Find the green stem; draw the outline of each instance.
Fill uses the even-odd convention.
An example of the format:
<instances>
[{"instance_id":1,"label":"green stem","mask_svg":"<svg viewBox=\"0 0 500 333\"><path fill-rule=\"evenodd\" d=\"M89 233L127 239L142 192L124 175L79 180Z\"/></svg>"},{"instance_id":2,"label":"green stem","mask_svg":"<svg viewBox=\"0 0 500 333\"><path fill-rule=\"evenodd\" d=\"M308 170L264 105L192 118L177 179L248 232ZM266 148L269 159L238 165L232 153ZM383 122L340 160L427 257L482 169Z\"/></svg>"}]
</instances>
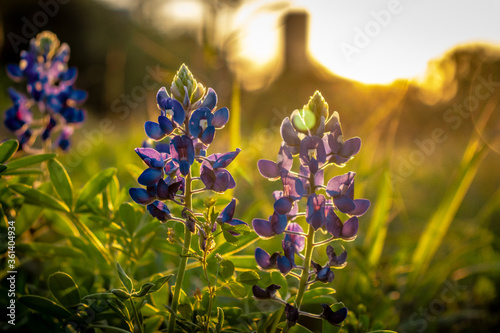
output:
<instances>
[{"instance_id":1,"label":"green stem","mask_svg":"<svg viewBox=\"0 0 500 333\"><path fill-rule=\"evenodd\" d=\"M182 253L179 266L178 273L176 280L171 309L173 313L176 313L178 305L186 268L190 246L192 233L191 233L186 224L185 223L184 245L183 243ZM192 210L192 186L191 169L186 177L185 186L185 207L190 210ZM176 321L175 316L171 314L168 327L168 333L172 333L175 331Z\"/></svg>"},{"instance_id":2,"label":"green stem","mask_svg":"<svg viewBox=\"0 0 500 333\"><path fill-rule=\"evenodd\" d=\"M308 225L308 232L306 242L306 247L305 258L303 264L303 268L299 284L299 287L295 302L295 307L300 310L300 307L304 293L308 286L307 284L309 276L310 265L312 254L314 247L314 239L315 231L312 226Z\"/></svg>"},{"instance_id":3,"label":"green stem","mask_svg":"<svg viewBox=\"0 0 500 333\"><path fill-rule=\"evenodd\" d=\"M212 310L213 302L212 288L210 283L208 274L206 258L207 257L207 253L208 252L204 251L203 264L203 268L206 280L207 280L208 291L209 295L209 301L207 317L206 332L208 333L209 331L211 315Z\"/></svg>"},{"instance_id":4,"label":"green stem","mask_svg":"<svg viewBox=\"0 0 500 333\"><path fill-rule=\"evenodd\" d=\"M131 305L132 308L134 313L135 319L139 328L139 332L141 333L145 332L143 330L143 327L139 319L139 316L134 302L131 297L130 300L129 298Z\"/></svg>"}]
</instances>

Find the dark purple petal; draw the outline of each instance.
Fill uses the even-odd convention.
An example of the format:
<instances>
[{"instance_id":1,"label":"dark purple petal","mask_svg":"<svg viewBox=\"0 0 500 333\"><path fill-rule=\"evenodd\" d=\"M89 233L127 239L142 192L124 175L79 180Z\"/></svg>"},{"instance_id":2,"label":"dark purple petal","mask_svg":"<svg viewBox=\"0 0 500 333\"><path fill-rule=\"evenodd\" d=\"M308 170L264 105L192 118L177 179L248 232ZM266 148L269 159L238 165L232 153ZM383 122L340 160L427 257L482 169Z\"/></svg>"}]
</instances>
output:
<instances>
[{"instance_id":1,"label":"dark purple petal","mask_svg":"<svg viewBox=\"0 0 500 333\"><path fill-rule=\"evenodd\" d=\"M229 111L225 106L214 113L214 117L212 121L212 125L217 129L221 129L225 126L229 119Z\"/></svg>"},{"instance_id":2,"label":"dark purple petal","mask_svg":"<svg viewBox=\"0 0 500 333\"><path fill-rule=\"evenodd\" d=\"M295 307L287 303L285 307L285 311L288 328L289 327L295 326L299 318L300 312L299 314L299 310Z\"/></svg>"},{"instance_id":3,"label":"dark purple petal","mask_svg":"<svg viewBox=\"0 0 500 333\"><path fill-rule=\"evenodd\" d=\"M146 205L150 204L155 201L155 197L151 195L148 191L142 188L132 188L128 191L132 199L137 203L142 205Z\"/></svg>"},{"instance_id":4,"label":"dark purple petal","mask_svg":"<svg viewBox=\"0 0 500 333\"><path fill-rule=\"evenodd\" d=\"M355 155L359 152L361 145L361 139L358 137L354 137L344 142L340 151L340 155L344 157L349 158Z\"/></svg>"},{"instance_id":5,"label":"dark purple petal","mask_svg":"<svg viewBox=\"0 0 500 333\"><path fill-rule=\"evenodd\" d=\"M278 213L283 215L288 213L291 209L293 204L293 201L287 197L283 197L274 202L274 208Z\"/></svg>"},{"instance_id":6,"label":"dark purple petal","mask_svg":"<svg viewBox=\"0 0 500 333\"><path fill-rule=\"evenodd\" d=\"M200 139L203 143L207 145L211 144L214 138L215 134L215 127L213 126L208 126L203 132Z\"/></svg>"},{"instance_id":7,"label":"dark purple petal","mask_svg":"<svg viewBox=\"0 0 500 333\"><path fill-rule=\"evenodd\" d=\"M214 186L216 178L215 174L212 169L211 169L207 166L202 164L201 169L200 178L207 189L212 189Z\"/></svg>"},{"instance_id":8,"label":"dark purple petal","mask_svg":"<svg viewBox=\"0 0 500 333\"><path fill-rule=\"evenodd\" d=\"M306 221L316 230L324 224L325 220L325 206L326 200L324 196L320 194L321 195L311 194L308 199L306 209Z\"/></svg>"},{"instance_id":9,"label":"dark purple petal","mask_svg":"<svg viewBox=\"0 0 500 333\"><path fill-rule=\"evenodd\" d=\"M145 124L145 129L146 135L150 138L154 140L159 140L163 139L166 135L162 130L159 124L151 121L147 121Z\"/></svg>"},{"instance_id":10,"label":"dark purple petal","mask_svg":"<svg viewBox=\"0 0 500 333\"><path fill-rule=\"evenodd\" d=\"M277 213L278 212L274 212L272 216L270 218L270 223L275 234L282 234L286 229L288 222L286 215L282 215Z\"/></svg>"},{"instance_id":11,"label":"dark purple petal","mask_svg":"<svg viewBox=\"0 0 500 333\"><path fill-rule=\"evenodd\" d=\"M340 219L336 214L333 208L330 208L327 215L325 223L326 230L334 237L339 238L341 237L343 225Z\"/></svg>"},{"instance_id":12,"label":"dark purple petal","mask_svg":"<svg viewBox=\"0 0 500 333\"><path fill-rule=\"evenodd\" d=\"M347 220L344 224L342 230L342 236L341 234L342 239L347 240L354 240L356 237L359 225L358 218L354 216Z\"/></svg>"},{"instance_id":13,"label":"dark purple petal","mask_svg":"<svg viewBox=\"0 0 500 333\"><path fill-rule=\"evenodd\" d=\"M161 178L162 178L163 174L161 169L152 168L148 168L139 176L138 180L139 184L146 186L152 186L156 185Z\"/></svg>"},{"instance_id":14,"label":"dark purple petal","mask_svg":"<svg viewBox=\"0 0 500 333\"><path fill-rule=\"evenodd\" d=\"M330 197L335 197L340 195L346 191L347 187L350 183L351 175L349 174L354 174L353 172L349 172L349 173L331 178L327 185L326 191L328 195L332 196Z\"/></svg>"},{"instance_id":15,"label":"dark purple petal","mask_svg":"<svg viewBox=\"0 0 500 333\"><path fill-rule=\"evenodd\" d=\"M223 192L230 188L234 188L235 186L234 180L231 175L227 170L223 169L224 170L217 170L215 173L215 180L213 185L211 189L216 192L222 193Z\"/></svg>"},{"instance_id":16,"label":"dark purple petal","mask_svg":"<svg viewBox=\"0 0 500 333\"><path fill-rule=\"evenodd\" d=\"M277 165L281 168L286 169L284 170L290 171L293 165L293 157L290 151L284 143L281 144L280 150L278 154Z\"/></svg>"},{"instance_id":17,"label":"dark purple petal","mask_svg":"<svg viewBox=\"0 0 500 333\"><path fill-rule=\"evenodd\" d=\"M163 222L164 222L171 218L170 211L167 206L167 205L160 201L155 201L154 203L147 205L147 209L152 216Z\"/></svg>"},{"instance_id":18,"label":"dark purple petal","mask_svg":"<svg viewBox=\"0 0 500 333\"><path fill-rule=\"evenodd\" d=\"M274 180L278 179L280 175L280 170L279 166L275 162L268 160L267 160L262 159L258 161L258 167L260 174L264 177L269 179Z\"/></svg>"},{"instance_id":19,"label":"dark purple petal","mask_svg":"<svg viewBox=\"0 0 500 333\"><path fill-rule=\"evenodd\" d=\"M341 212L345 213L349 213L354 210L356 206L353 200L346 195L340 195L342 196L336 197L333 200L334 204Z\"/></svg>"},{"instance_id":20,"label":"dark purple petal","mask_svg":"<svg viewBox=\"0 0 500 333\"><path fill-rule=\"evenodd\" d=\"M370 200L364 199L354 199L355 207L353 210L349 212L349 215L354 216L360 216L364 215L369 208L370 206Z\"/></svg>"},{"instance_id":21,"label":"dark purple petal","mask_svg":"<svg viewBox=\"0 0 500 333\"><path fill-rule=\"evenodd\" d=\"M72 90L70 95L69 98L70 99L75 102L78 103L82 103L86 100L88 95L86 91L77 89L73 89L75 90Z\"/></svg>"},{"instance_id":22,"label":"dark purple petal","mask_svg":"<svg viewBox=\"0 0 500 333\"><path fill-rule=\"evenodd\" d=\"M288 146L299 146L300 144L300 140L297 133L293 127L288 117L286 117L282 122L280 130L282 138Z\"/></svg>"},{"instance_id":23,"label":"dark purple petal","mask_svg":"<svg viewBox=\"0 0 500 333\"><path fill-rule=\"evenodd\" d=\"M233 198L229 204L223 209L219 216L217 220L221 222L226 223L231 221L234 215L236 204L236 200Z\"/></svg>"},{"instance_id":24,"label":"dark purple petal","mask_svg":"<svg viewBox=\"0 0 500 333\"><path fill-rule=\"evenodd\" d=\"M270 255L264 250L260 248L256 248L255 253L255 258L258 265L263 269L268 269L273 268L273 266L270 261Z\"/></svg>"},{"instance_id":25,"label":"dark purple petal","mask_svg":"<svg viewBox=\"0 0 500 333\"><path fill-rule=\"evenodd\" d=\"M269 220L265 220L256 218L252 221L252 225L254 230L260 237L264 238L268 238L273 236L277 233L275 233L271 224Z\"/></svg>"},{"instance_id":26,"label":"dark purple petal","mask_svg":"<svg viewBox=\"0 0 500 333\"><path fill-rule=\"evenodd\" d=\"M278 256L277 261L277 266L281 273L284 274L288 274L291 270L292 268L292 264L288 258L284 256Z\"/></svg>"},{"instance_id":27,"label":"dark purple petal","mask_svg":"<svg viewBox=\"0 0 500 333\"><path fill-rule=\"evenodd\" d=\"M159 199L161 200L165 200L169 199L169 187L166 182L162 179L160 178L157 184L156 192Z\"/></svg>"},{"instance_id":28,"label":"dark purple petal","mask_svg":"<svg viewBox=\"0 0 500 333\"><path fill-rule=\"evenodd\" d=\"M348 313L348 308L344 307L334 312L331 309L327 304L320 304L323 308L323 313L322 311L321 317L325 319L331 324L335 326L339 326L339 324L343 322L346 318Z\"/></svg>"},{"instance_id":29,"label":"dark purple petal","mask_svg":"<svg viewBox=\"0 0 500 333\"><path fill-rule=\"evenodd\" d=\"M159 116L158 119L158 123L163 133L165 133L168 135L172 133L174 129L174 126L172 122L165 116Z\"/></svg>"},{"instance_id":30,"label":"dark purple petal","mask_svg":"<svg viewBox=\"0 0 500 333\"><path fill-rule=\"evenodd\" d=\"M234 151L222 154L216 154L218 155L213 165L213 168L226 168L237 156L241 150L241 149L238 148ZM216 156L212 155L210 155L214 157Z\"/></svg>"},{"instance_id":31,"label":"dark purple petal","mask_svg":"<svg viewBox=\"0 0 500 333\"><path fill-rule=\"evenodd\" d=\"M267 299L273 297L276 293L277 290L281 288L281 285L271 284L265 289L262 288L256 285L255 284L252 288L252 292L255 298L263 299Z\"/></svg>"}]
</instances>

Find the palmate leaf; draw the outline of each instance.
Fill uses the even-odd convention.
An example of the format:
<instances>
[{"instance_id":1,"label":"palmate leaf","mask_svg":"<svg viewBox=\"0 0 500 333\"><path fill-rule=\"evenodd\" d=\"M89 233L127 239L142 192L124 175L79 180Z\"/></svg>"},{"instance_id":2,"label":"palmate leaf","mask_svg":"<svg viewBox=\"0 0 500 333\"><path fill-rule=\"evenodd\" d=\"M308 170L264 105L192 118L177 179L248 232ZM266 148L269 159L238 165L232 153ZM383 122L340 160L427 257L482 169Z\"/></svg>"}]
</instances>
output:
<instances>
[{"instance_id":1,"label":"palmate leaf","mask_svg":"<svg viewBox=\"0 0 500 333\"><path fill-rule=\"evenodd\" d=\"M224 261L221 261L219 269L219 276L225 281L227 281L231 276L232 278L235 269L234 265L231 261L227 260L222 260Z\"/></svg>"},{"instance_id":2,"label":"palmate leaf","mask_svg":"<svg viewBox=\"0 0 500 333\"><path fill-rule=\"evenodd\" d=\"M51 300L40 296L32 295L19 296L18 300L19 302L29 308L47 315L62 319L67 318L71 316L71 312L65 308Z\"/></svg>"},{"instance_id":3,"label":"palmate leaf","mask_svg":"<svg viewBox=\"0 0 500 333\"><path fill-rule=\"evenodd\" d=\"M244 284L253 285L257 284L260 278L258 273L254 271L243 271L238 277L237 281L238 281Z\"/></svg>"},{"instance_id":4,"label":"palmate leaf","mask_svg":"<svg viewBox=\"0 0 500 333\"><path fill-rule=\"evenodd\" d=\"M247 296L247 291L245 287L241 284L233 281L228 284L228 286L230 290L232 295L237 298L243 298Z\"/></svg>"},{"instance_id":5,"label":"palmate leaf","mask_svg":"<svg viewBox=\"0 0 500 333\"><path fill-rule=\"evenodd\" d=\"M53 295L62 305L66 307L70 307L80 303L80 293L78 288L71 276L66 273L61 272L57 272L51 275L50 274L48 281L49 287Z\"/></svg>"},{"instance_id":6,"label":"palmate leaf","mask_svg":"<svg viewBox=\"0 0 500 333\"><path fill-rule=\"evenodd\" d=\"M23 184L14 184L9 186L9 188L18 193L24 196L27 202L34 205L42 207L50 208L66 212L69 212L69 208L66 204L47 194L31 187Z\"/></svg>"},{"instance_id":7,"label":"palmate leaf","mask_svg":"<svg viewBox=\"0 0 500 333\"><path fill-rule=\"evenodd\" d=\"M55 159L48 160L48 168L51 180L54 188L62 200L66 203L69 208L71 208L73 203L73 188L71 180L65 168L60 162Z\"/></svg>"},{"instance_id":8,"label":"palmate leaf","mask_svg":"<svg viewBox=\"0 0 500 333\"><path fill-rule=\"evenodd\" d=\"M53 158L57 155L52 153L50 154L43 154L27 156L19 158L16 159L11 161L7 164L8 170L12 170L22 168L43 162Z\"/></svg>"},{"instance_id":9,"label":"palmate leaf","mask_svg":"<svg viewBox=\"0 0 500 333\"><path fill-rule=\"evenodd\" d=\"M75 209L77 209L84 205L90 200L102 192L111 181L116 173L116 168L109 168L102 171L93 177L85 184L80 193L76 202Z\"/></svg>"}]
</instances>

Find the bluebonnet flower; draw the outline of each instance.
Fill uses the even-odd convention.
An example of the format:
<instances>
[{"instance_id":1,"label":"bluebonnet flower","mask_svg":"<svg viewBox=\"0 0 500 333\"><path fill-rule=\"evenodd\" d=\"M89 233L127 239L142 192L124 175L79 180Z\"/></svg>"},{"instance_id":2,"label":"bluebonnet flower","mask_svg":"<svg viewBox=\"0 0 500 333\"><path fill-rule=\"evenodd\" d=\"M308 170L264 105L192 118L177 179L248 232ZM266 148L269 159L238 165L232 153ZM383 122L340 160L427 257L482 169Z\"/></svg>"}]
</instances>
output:
<instances>
[{"instance_id":1,"label":"bluebonnet flower","mask_svg":"<svg viewBox=\"0 0 500 333\"><path fill-rule=\"evenodd\" d=\"M217 222L222 223L226 223L232 226L243 225L248 225L247 223L238 219L233 218L235 211L236 204L236 200L233 198L229 204L223 209L217 219ZM241 235L237 232L233 231L229 231L233 236L236 236ZM216 226L215 224L214 227Z\"/></svg>"},{"instance_id":2,"label":"bluebonnet flower","mask_svg":"<svg viewBox=\"0 0 500 333\"><path fill-rule=\"evenodd\" d=\"M362 216L368 209L370 205L370 201L366 199L353 199L354 191L354 180L355 172L348 172L348 173L340 176L334 177L328 182L326 189L327 194L332 197L334 205L342 212L355 216Z\"/></svg>"},{"instance_id":3,"label":"bluebonnet flower","mask_svg":"<svg viewBox=\"0 0 500 333\"><path fill-rule=\"evenodd\" d=\"M70 139L75 127L81 124L85 118L85 110L78 107L87 99L87 93L82 90L76 89L74 85L77 77L77 69L73 67L68 67L70 48L65 42L61 45L56 35L47 31L39 33L31 42L28 51L22 51L19 64L8 64L7 69L7 74L13 81L20 82L25 80L28 97L9 89L9 95L15 105L6 112L4 123L8 129L16 134L20 142L20 148L28 150L38 136L43 141L48 140L53 132L60 132L54 146L66 151L70 144ZM34 105L42 115L36 123L31 121Z\"/></svg>"},{"instance_id":4,"label":"bluebonnet flower","mask_svg":"<svg viewBox=\"0 0 500 333\"><path fill-rule=\"evenodd\" d=\"M223 192L236 186L235 182L232 176L226 168L236 157L239 153L241 149L236 149L235 151L222 154L213 154L204 159L200 168L200 177L206 188L218 192Z\"/></svg>"},{"instance_id":5,"label":"bluebonnet flower","mask_svg":"<svg viewBox=\"0 0 500 333\"><path fill-rule=\"evenodd\" d=\"M179 167L181 174L185 176L189 173L191 165L193 164L195 157L194 146L191 138L185 134L181 136L176 136L171 140L170 155L172 159Z\"/></svg>"},{"instance_id":6,"label":"bluebonnet flower","mask_svg":"<svg viewBox=\"0 0 500 333\"><path fill-rule=\"evenodd\" d=\"M255 298L262 299L266 299L273 298L275 295L277 290L278 290L282 287L276 284L271 284L265 289L262 288L256 285L252 286L252 291Z\"/></svg>"},{"instance_id":7,"label":"bluebonnet flower","mask_svg":"<svg viewBox=\"0 0 500 333\"><path fill-rule=\"evenodd\" d=\"M288 326L294 326L300 315L324 319L334 325L340 325L347 316L347 307L334 312L328 305L323 304L323 312L317 316L299 310L303 296L309 285L315 282L330 283L334 281L335 275L331 268L344 268L347 263L347 250L338 255L330 244L325 248L329 261L321 264L311 260L313 248L325 245L334 240L350 241L356 238L359 225L358 218L367 212L371 201L364 199L354 199L354 172L334 177L324 186L324 170L331 165L342 166L360 150L361 139L356 137L344 142L338 112L329 115L328 105L318 91L303 108L293 111L290 117L283 120L280 131L282 139L277 161L263 160L258 161L258 169L262 176L272 181L281 179L284 189L273 192L274 204L274 214L267 220L255 218L252 223L255 232L262 238L266 239L284 233L282 244L283 252L276 252L271 255L260 247L255 250L255 258L259 268L266 270L278 270L284 275L290 274L299 279L298 291L293 305L270 296L270 298L284 305ZM319 229L330 234L330 238L315 242L315 234ZM306 233L296 220L304 216L307 228ZM297 173L293 167L293 158L297 156L300 162ZM299 212L299 201L306 199L305 212ZM338 217L337 210L349 216L345 222ZM295 260L302 260L302 266L296 265ZM300 275L293 271L300 270ZM326 195L319 191L326 191Z\"/></svg>"},{"instance_id":8,"label":"bluebonnet flower","mask_svg":"<svg viewBox=\"0 0 500 333\"><path fill-rule=\"evenodd\" d=\"M323 308L323 312L321 313L321 317L325 319L331 324L335 326L338 326L347 318L348 310L346 307L344 307L334 312L327 304L320 304Z\"/></svg>"}]
</instances>

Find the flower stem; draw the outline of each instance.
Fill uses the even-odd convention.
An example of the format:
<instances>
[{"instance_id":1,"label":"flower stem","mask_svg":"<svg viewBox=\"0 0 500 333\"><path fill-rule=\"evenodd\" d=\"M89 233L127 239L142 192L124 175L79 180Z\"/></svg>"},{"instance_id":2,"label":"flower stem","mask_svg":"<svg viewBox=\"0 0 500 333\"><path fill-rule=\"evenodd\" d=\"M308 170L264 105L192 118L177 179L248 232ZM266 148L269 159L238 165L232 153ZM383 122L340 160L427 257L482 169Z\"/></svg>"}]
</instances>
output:
<instances>
[{"instance_id":1,"label":"flower stem","mask_svg":"<svg viewBox=\"0 0 500 333\"><path fill-rule=\"evenodd\" d=\"M131 306L133 310L136 322L139 329L139 332L141 333L145 332L143 330L143 327L139 319L139 316L134 302L132 298L128 299L130 300Z\"/></svg>"},{"instance_id":2,"label":"flower stem","mask_svg":"<svg viewBox=\"0 0 500 333\"><path fill-rule=\"evenodd\" d=\"M174 315L177 311L177 307L178 305L186 268L190 246L192 233L185 224L184 242L177 276L175 286L171 308ZM185 185L185 198L184 202L187 209L192 210L192 188L191 169L186 177ZM176 321L176 317L171 313L168 328L168 332L173 333L175 330Z\"/></svg>"},{"instance_id":3,"label":"flower stem","mask_svg":"<svg viewBox=\"0 0 500 333\"><path fill-rule=\"evenodd\" d=\"M300 307L304 293L308 287L307 284L309 276L309 271L312 254L314 247L314 239L315 231L312 226L308 225L308 230L306 242L306 247L305 258L303 264L304 268L302 272L299 284L299 287L295 302L295 307L300 310Z\"/></svg>"}]
</instances>

